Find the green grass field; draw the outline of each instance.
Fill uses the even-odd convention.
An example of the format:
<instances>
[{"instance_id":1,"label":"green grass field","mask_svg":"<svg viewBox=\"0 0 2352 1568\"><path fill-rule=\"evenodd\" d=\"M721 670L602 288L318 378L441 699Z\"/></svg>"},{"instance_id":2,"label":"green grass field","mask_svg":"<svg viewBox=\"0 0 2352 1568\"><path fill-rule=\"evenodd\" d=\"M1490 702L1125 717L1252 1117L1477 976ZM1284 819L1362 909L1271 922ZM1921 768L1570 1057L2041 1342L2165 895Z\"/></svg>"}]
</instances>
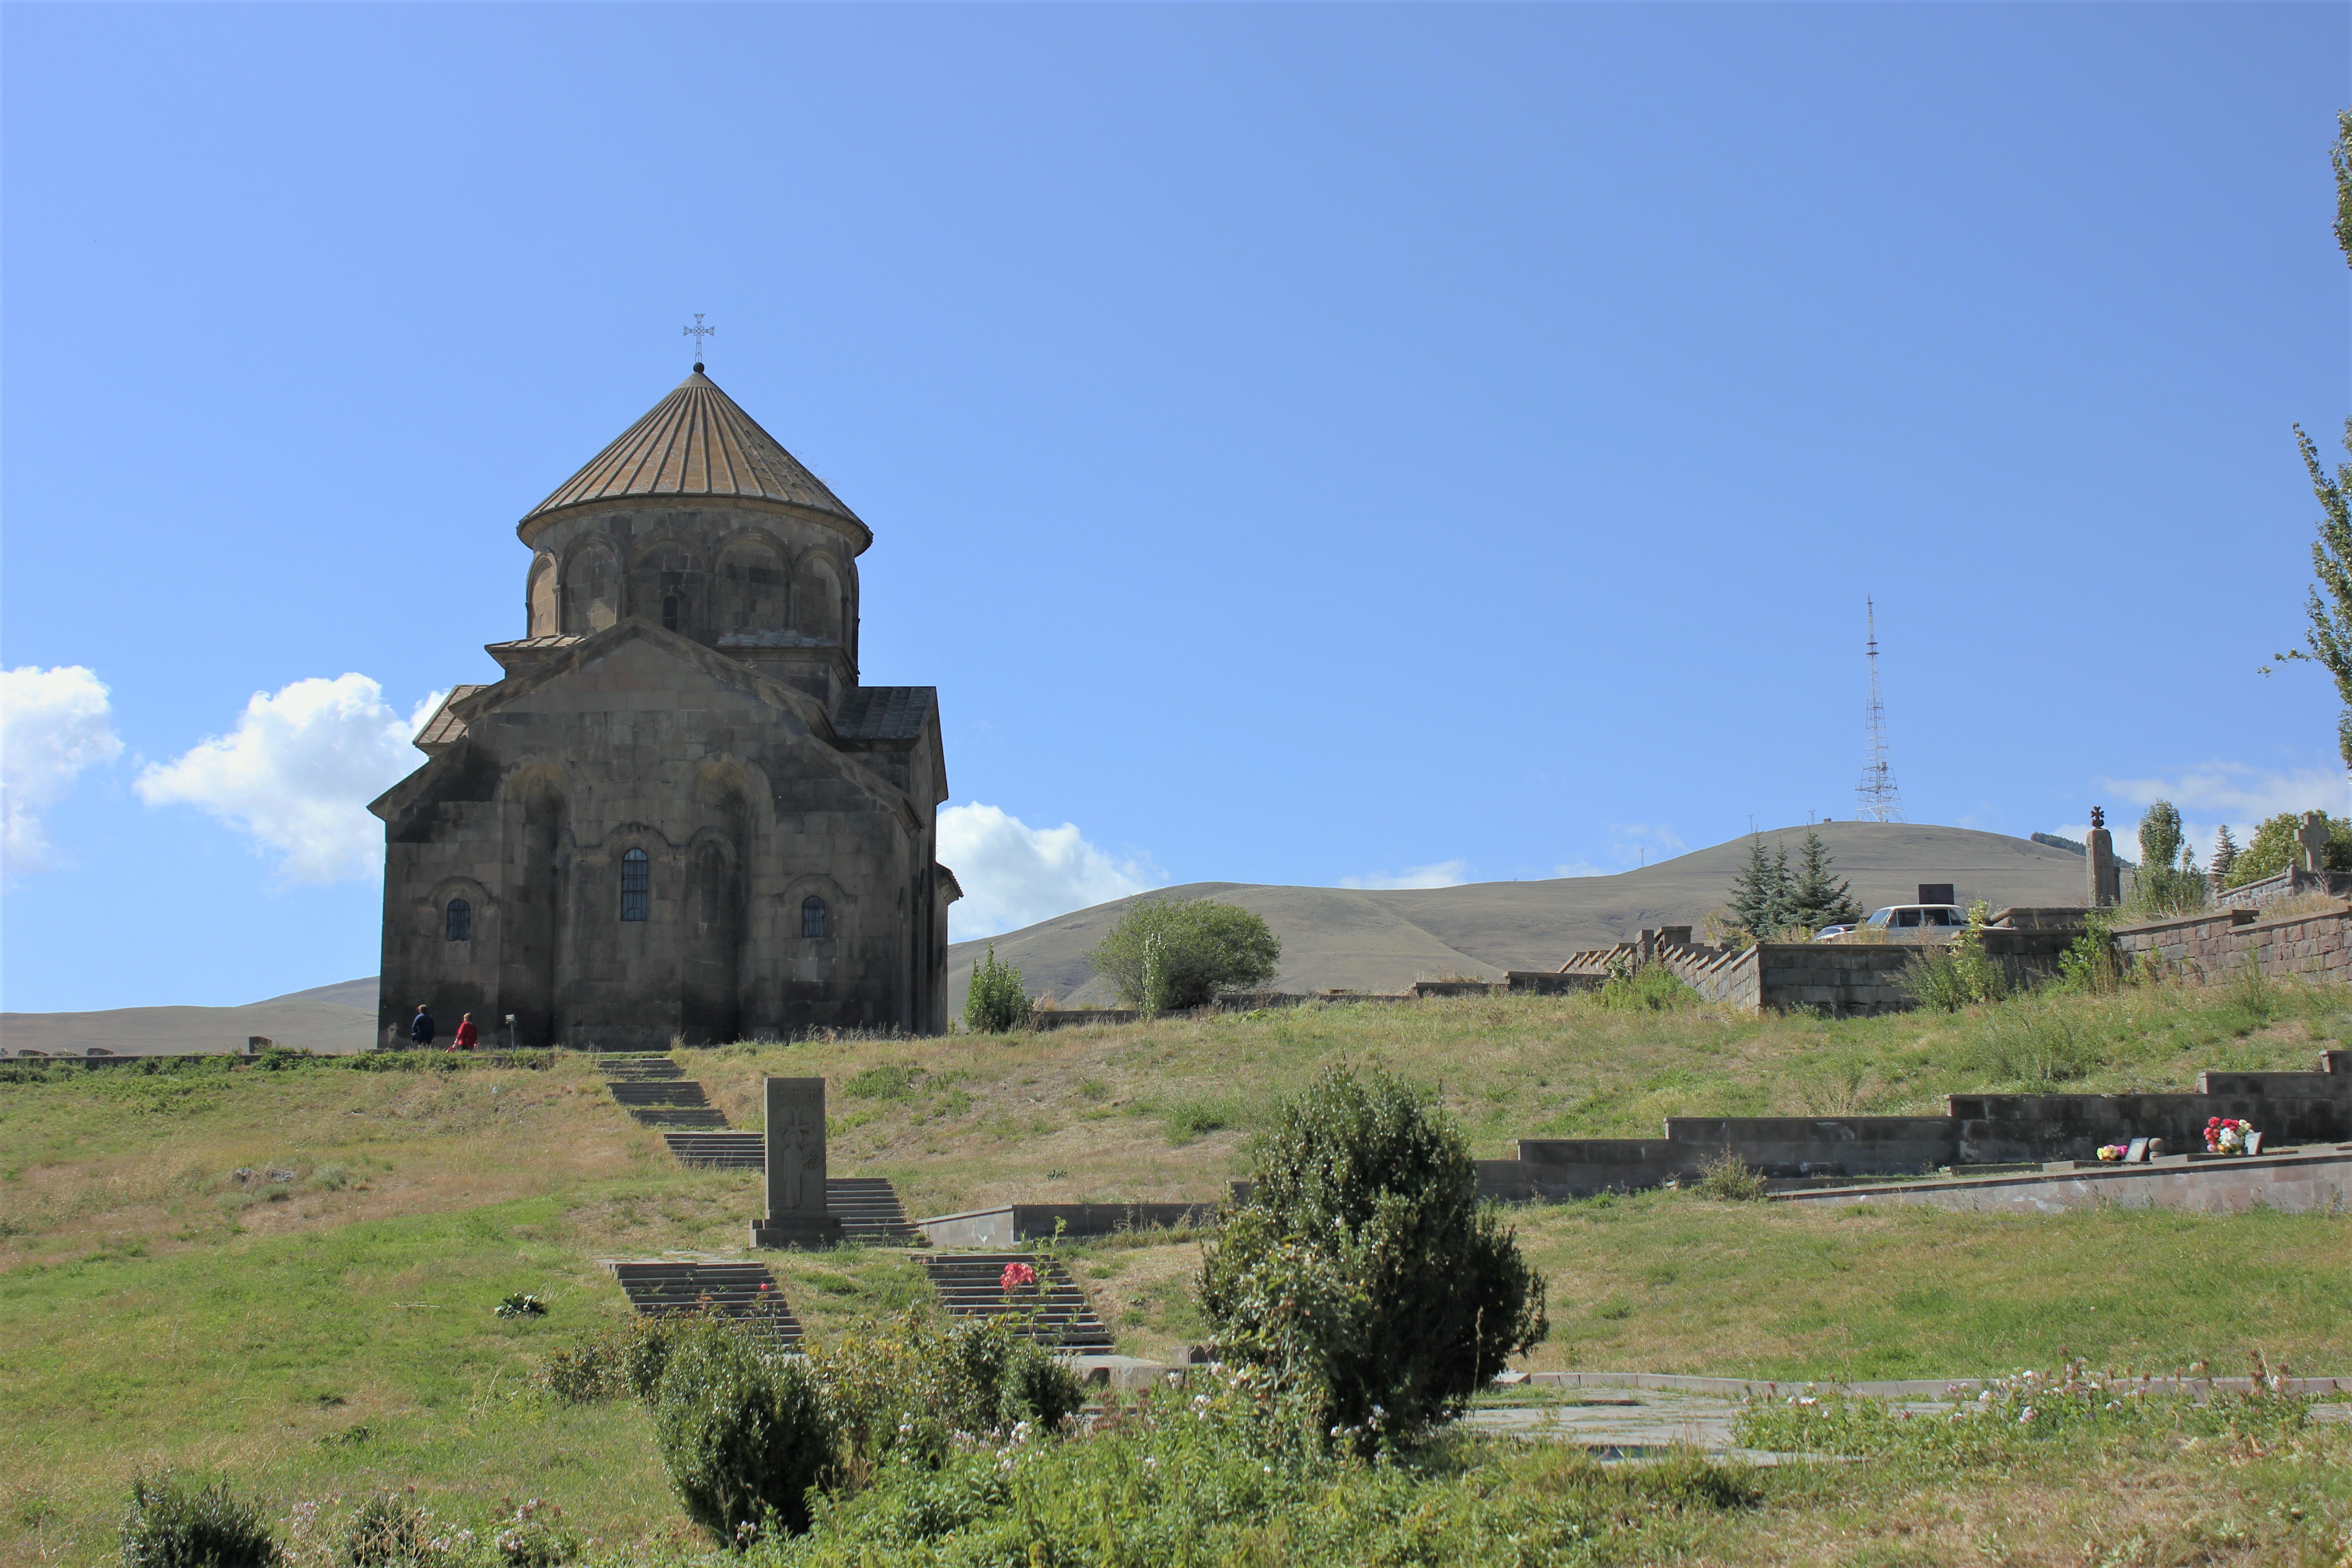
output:
<instances>
[{"instance_id":1,"label":"green grass field","mask_svg":"<svg viewBox=\"0 0 2352 1568\"><path fill-rule=\"evenodd\" d=\"M739 1246L758 1198L753 1173L685 1171L614 1106L580 1057L541 1069L362 1072L336 1062L152 1075L120 1067L0 1085L0 1563L101 1562L132 1469L174 1463L231 1474L278 1510L413 1484L456 1516L488 1518L503 1497L553 1496L601 1551L684 1552L694 1545L633 1405L563 1407L537 1390L537 1358L625 1307L597 1258ZM2203 1068L2304 1068L2352 1024L2336 995L2242 988L2017 1002L1963 1015L1848 1022L1605 1012L1580 999L1500 999L1311 1009L1017 1037L735 1047L681 1058L739 1125L755 1126L763 1074L824 1074L833 1084L835 1171L892 1176L917 1215L1012 1199L1210 1198L1247 1168L1246 1138L1273 1099L1337 1059L1381 1065L1436 1086L1484 1155L1521 1135L1653 1132L1663 1114L1935 1110L1942 1093L1988 1087L2174 1088ZM2257 1352L2305 1372L2352 1374L2352 1217L2095 1211L2044 1217L1722 1204L1673 1192L1517 1211L1522 1241L1548 1281L1554 1331L1528 1365L1808 1378L1969 1375L2054 1364L2063 1347L2103 1365L2235 1371ZM2096 1563L2101 1556L1982 1546L1982 1522L2009 1506L1995 1478L1906 1477L1869 1465L1773 1480L1769 1506L1685 1530L1696 1561ZM2017 1481L2051 1509L2178 1545L2226 1511L2246 1541L2108 1561L2288 1561L2327 1531L2326 1487L2297 1521L2263 1511L2303 1484L2283 1458L2242 1456L2222 1477L2195 1450L2136 1450L2117 1491L2090 1451ZM1072 1247L1071 1263L1130 1352L1163 1355L1203 1334L1186 1287L1198 1248L1182 1237ZM887 1248L776 1258L791 1305L816 1336L922 1300L919 1275ZM1878 1537L1914 1514L1927 1556L1868 1555ZM510 1290L545 1297L548 1318L501 1321L490 1308ZM2312 1454L2341 1466L2347 1453L2323 1434Z\"/></svg>"}]
</instances>

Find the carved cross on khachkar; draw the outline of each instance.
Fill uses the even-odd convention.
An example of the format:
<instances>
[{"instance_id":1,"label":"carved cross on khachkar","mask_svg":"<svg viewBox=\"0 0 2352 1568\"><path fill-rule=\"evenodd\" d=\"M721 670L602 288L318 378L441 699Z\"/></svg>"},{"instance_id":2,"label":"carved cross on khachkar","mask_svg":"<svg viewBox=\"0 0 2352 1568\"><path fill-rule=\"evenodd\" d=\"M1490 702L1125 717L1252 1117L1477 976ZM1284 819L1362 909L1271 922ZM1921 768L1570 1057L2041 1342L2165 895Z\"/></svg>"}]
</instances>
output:
<instances>
[{"instance_id":1,"label":"carved cross on khachkar","mask_svg":"<svg viewBox=\"0 0 2352 1568\"><path fill-rule=\"evenodd\" d=\"M2328 827L2319 812L2306 811L2301 815L2294 837L2297 848L2296 869L2315 876L2323 869L2323 853L2330 837Z\"/></svg>"},{"instance_id":2,"label":"carved cross on khachkar","mask_svg":"<svg viewBox=\"0 0 2352 1568\"><path fill-rule=\"evenodd\" d=\"M842 1223L826 1207L825 1081L823 1078L765 1079L765 1176L766 1218L751 1222L751 1245L756 1247L827 1247L842 1241Z\"/></svg>"},{"instance_id":3,"label":"carved cross on khachkar","mask_svg":"<svg viewBox=\"0 0 2352 1568\"><path fill-rule=\"evenodd\" d=\"M695 313L695 325L682 329L683 334L694 339L694 351L695 367L698 372L702 367L701 363L704 357L701 340L715 333L716 329L704 325L704 313Z\"/></svg>"}]
</instances>

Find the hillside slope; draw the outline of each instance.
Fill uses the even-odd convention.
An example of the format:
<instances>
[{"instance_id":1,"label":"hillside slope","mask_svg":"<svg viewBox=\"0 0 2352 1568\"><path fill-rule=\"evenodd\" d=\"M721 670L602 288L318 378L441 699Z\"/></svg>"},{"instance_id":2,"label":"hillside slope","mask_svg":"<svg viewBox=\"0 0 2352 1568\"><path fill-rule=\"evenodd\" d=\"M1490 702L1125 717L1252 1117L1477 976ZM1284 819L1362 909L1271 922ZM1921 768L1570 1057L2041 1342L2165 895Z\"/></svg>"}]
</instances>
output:
<instances>
[{"instance_id":1,"label":"hillside slope","mask_svg":"<svg viewBox=\"0 0 2352 1568\"><path fill-rule=\"evenodd\" d=\"M1510 968L1555 968L1571 952L1631 938L1643 927L1701 923L1722 906L1729 882L1747 858L1748 840L1740 838L1614 876L1469 884L1444 889L1380 891L1214 882L1186 884L1138 897L1216 898L1264 915L1285 944L1276 989L1392 991L1441 973L1496 975ZM1865 909L1912 900L1920 882L1951 882L1961 902L1983 898L1994 906L2079 904L2084 897L2084 862L2080 855L2019 838L1958 827L1834 821L1819 826L1836 866ZM999 958L1020 966L1032 994L1052 994L1068 1005L1110 1005L1112 998L1083 960L1135 898L1079 910L992 938ZM988 941L975 940L950 947L950 979L956 1008ZM1766 830L1767 845L1785 844L1793 855L1805 827Z\"/></svg>"},{"instance_id":2,"label":"hillside slope","mask_svg":"<svg viewBox=\"0 0 2352 1568\"><path fill-rule=\"evenodd\" d=\"M92 1047L118 1055L205 1053L239 1049L250 1037L263 1037L283 1045L324 1054L366 1050L374 1037L377 981L372 976L235 1006L157 1006L70 1012L0 1014L0 1043L10 1052L83 1055Z\"/></svg>"}]
</instances>

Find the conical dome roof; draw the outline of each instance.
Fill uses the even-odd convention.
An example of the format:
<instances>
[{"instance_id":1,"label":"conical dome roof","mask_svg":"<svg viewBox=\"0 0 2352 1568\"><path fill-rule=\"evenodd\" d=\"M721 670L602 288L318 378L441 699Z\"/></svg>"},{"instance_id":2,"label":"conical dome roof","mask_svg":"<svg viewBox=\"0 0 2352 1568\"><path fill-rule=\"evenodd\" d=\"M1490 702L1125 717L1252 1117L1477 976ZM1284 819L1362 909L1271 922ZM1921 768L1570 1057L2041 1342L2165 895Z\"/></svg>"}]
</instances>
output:
<instances>
[{"instance_id":1,"label":"conical dome roof","mask_svg":"<svg viewBox=\"0 0 2352 1568\"><path fill-rule=\"evenodd\" d=\"M845 521L866 541L871 536L864 522L697 367L683 382L524 518L522 531L546 513L586 503L642 498L737 498L783 502L826 513Z\"/></svg>"}]
</instances>

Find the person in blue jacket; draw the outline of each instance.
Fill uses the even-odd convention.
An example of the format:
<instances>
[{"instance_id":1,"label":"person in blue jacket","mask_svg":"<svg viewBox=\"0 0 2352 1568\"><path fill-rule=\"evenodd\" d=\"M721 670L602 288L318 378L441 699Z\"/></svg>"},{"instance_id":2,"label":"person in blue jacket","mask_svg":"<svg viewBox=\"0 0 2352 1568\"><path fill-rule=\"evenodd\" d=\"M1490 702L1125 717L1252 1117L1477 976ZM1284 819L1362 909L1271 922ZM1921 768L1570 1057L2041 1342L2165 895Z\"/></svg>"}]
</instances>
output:
<instances>
[{"instance_id":1,"label":"person in blue jacket","mask_svg":"<svg viewBox=\"0 0 2352 1568\"><path fill-rule=\"evenodd\" d=\"M413 1044L419 1047L430 1047L437 1033L436 1024L425 1005L420 1005L409 1026L409 1037Z\"/></svg>"}]
</instances>

